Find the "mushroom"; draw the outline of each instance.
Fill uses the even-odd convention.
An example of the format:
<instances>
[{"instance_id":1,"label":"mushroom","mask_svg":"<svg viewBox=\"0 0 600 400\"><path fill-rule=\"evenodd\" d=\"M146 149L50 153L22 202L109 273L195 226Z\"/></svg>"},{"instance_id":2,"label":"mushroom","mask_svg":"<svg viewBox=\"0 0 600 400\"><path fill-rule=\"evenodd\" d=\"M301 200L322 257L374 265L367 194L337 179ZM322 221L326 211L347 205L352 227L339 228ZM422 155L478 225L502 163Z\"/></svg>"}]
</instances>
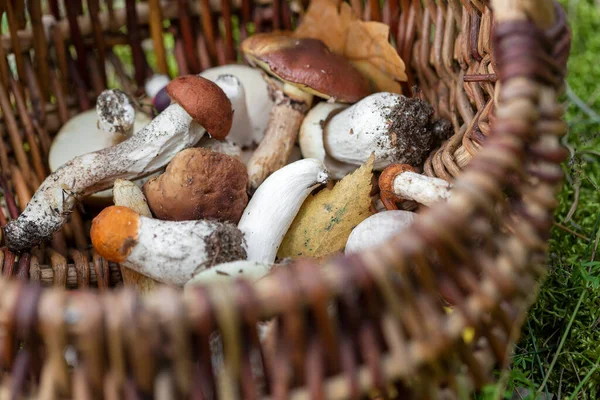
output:
<instances>
[{"instance_id":1,"label":"mushroom","mask_svg":"<svg viewBox=\"0 0 600 400\"><path fill-rule=\"evenodd\" d=\"M399 210L392 210L390 211L384 211L370 216L355 227L348 238L345 250L346 254L359 252L366 249L375 247L383 243L393 236L409 226L415 218L416 214L411 212Z\"/></svg>"},{"instance_id":2,"label":"mushroom","mask_svg":"<svg viewBox=\"0 0 600 400\"><path fill-rule=\"evenodd\" d=\"M314 188L327 182L328 174L321 161L314 159L303 159L287 165L270 175L254 194L238 223L238 227L244 234L247 245L248 260L269 264L273 263L282 240L297 214L304 201Z\"/></svg>"},{"instance_id":3,"label":"mushroom","mask_svg":"<svg viewBox=\"0 0 600 400\"><path fill-rule=\"evenodd\" d=\"M300 129L299 140L300 149L303 157L308 158L315 158L321 160L329 171L331 178L337 180L341 179L349 173L355 170L357 166L339 162L329 156L325 150L323 139L323 126L328 122L329 118L347 107L347 105L336 103L321 102L311 109L306 116L303 121Z\"/></svg>"},{"instance_id":4,"label":"mushroom","mask_svg":"<svg viewBox=\"0 0 600 400\"><path fill-rule=\"evenodd\" d=\"M166 90L166 88L170 81L170 79L167 75L159 74L154 74L146 81L145 86L145 91L147 96L152 99L152 102L157 112L160 113L170 105L171 101Z\"/></svg>"},{"instance_id":5,"label":"mushroom","mask_svg":"<svg viewBox=\"0 0 600 400\"><path fill-rule=\"evenodd\" d=\"M163 167L180 151L197 143L207 130L214 137L222 138L226 136L231 125L232 112L230 102L221 89L212 82L196 76L184 76L173 80L168 87L169 94L177 102L170 106L143 129L128 139L114 146L74 158L51 174L40 186L21 215L6 225L5 234L7 245L13 251L19 252L30 248L45 240L51 239L53 234L60 229L67 220L75 205L81 198L112 186L115 179L119 178L131 180L147 175Z\"/></svg>"},{"instance_id":6,"label":"mushroom","mask_svg":"<svg viewBox=\"0 0 600 400\"><path fill-rule=\"evenodd\" d=\"M255 34L242 43L242 50L249 62L262 68L277 80L269 79L271 95L275 102L264 137L248 164L250 180L250 189L254 190L272 173L285 165L297 136L302 119L311 107L313 95L345 103L353 103L370 94L370 88L366 79L345 58L329 51L323 42L316 39L299 39L279 34Z\"/></svg>"},{"instance_id":7,"label":"mushroom","mask_svg":"<svg viewBox=\"0 0 600 400\"><path fill-rule=\"evenodd\" d=\"M124 92L118 89L112 89L110 90L104 90L97 99L96 105L96 109L98 117L98 126L102 131L117 134L113 136L115 144L131 136L136 115L135 105L132 99Z\"/></svg>"},{"instance_id":8,"label":"mushroom","mask_svg":"<svg viewBox=\"0 0 600 400\"><path fill-rule=\"evenodd\" d=\"M91 237L93 246L101 256L163 283L182 286L196 274L201 271L222 263L246 259L246 253L243 243L243 235L233 224L210 221L164 221L141 216L129 208L117 206L106 207L92 222Z\"/></svg>"},{"instance_id":9,"label":"mushroom","mask_svg":"<svg viewBox=\"0 0 600 400\"><path fill-rule=\"evenodd\" d=\"M140 188L133 182L121 179L117 179L114 183L113 194L114 192L114 204L118 206L123 206L128 208L142 216L153 218L146 200ZM125 286L130 286L136 288L139 292L144 293L150 292L154 290L158 283L152 279L135 271L121 265L121 273Z\"/></svg>"},{"instance_id":10,"label":"mushroom","mask_svg":"<svg viewBox=\"0 0 600 400\"><path fill-rule=\"evenodd\" d=\"M450 132L451 126L447 120L434 120L434 109L426 102L416 98L411 98L392 93L383 92L370 95L357 103L344 109L337 106L318 105L304 123L302 136L300 142L304 157L319 154L318 158L325 156L325 165L337 173L333 174L339 178L362 165L374 153L374 169L380 171L392 163L404 163L417 166L422 164L440 137L444 137Z\"/></svg>"},{"instance_id":11,"label":"mushroom","mask_svg":"<svg viewBox=\"0 0 600 400\"><path fill-rule=\"evenodd\" d=\"M254 282L267 275L272 270L273 265L264 264L254 261L243 260L241 261L236 261L220 264L202 271L197 274L189 281L185 285L186 288L199 284L204 285L209 285L216 282L226 281L235 278L244 278Z\"/></svg>"},{"instance_id":12,"label":"mushroom","mask_svg":"<svg viewBox=\"0 0 600 400\"><path fill-rule=\"evenodd\" d=\"M451 194L452 185L444 180L419 174L414 167L404 164L392 164L383 171L379 178L380 197L383 203L388 210L392 210L397 209L396 203L401 201L408 200L414 201L425 206L429 207L438 202L447 200Z\"/></svg>"},{"instance_id":13,"label":"mushroom","mask_svg":"<svg viewBox=\"0 0 600 400\"><path fill-rule=\"evenodd\" d=\"M273 106L273 102L269 94L266 82L261 71L245 65L230 64L207 69L200 73L201 76L218 84L230 96L222 85L233 79L221 77L226 76L232 76L240 83L239 88L234 87L233 93L238 93L236 102L230 97L234 111L234 119L229 139L242 147L260 143L263 138L269 119L270 112ZM249 123L243 122L248 118Z\"/></svg>"},{"instance_id":14,"label":"mushroom","mask_svg":"<svg viewBox=\"0 0 600 400\"><path fill-rule=\"evenodd\" d=\"M97 99L96 108L79 114L68 120L55 137L50 148L48 160L50 171L54 172L61 166L78 156L103 149L117 144L138 132L152 120L145 113L136 113L134 103L128 95L117 89L103 91ZM108 203L112 197L112 191L110 189L93 194L86 200L90 202Z\"/></svg>"},{"instance_id":15,"label":"mushroom","mask_svg":"<svg viewBox=\"0 0 600 400\"><path fill-rule=\"evenodd\" d=\"M230 73L222 73L215 76L214 73L203 73L199 75L217 84L227 96L231 102L231 106L233 110L233 121L227 139L228 142L241 147L247 147L259 142L262 138L266 125L266 121L261 124L253 124L253 119L261 120L261 115L267 115L262 119L267 119L269 114L270 106L265 104L265 101L260 101L259 94L254 93L257 88L260 93L260 86L253 82L257 80L263 83L264 89L264 94L268 100L266 85L260 74L255 70L249 67L243 66L238 66L238 68L246 69L252 71L254 80L246 80L246 85L252 90L249 94L250 99L246 99L246 90L241 80L236 76ZM166 93L165 86L157 92L154 98L153 103L158 112L162 112L170 103L170 99ZM248 111L250 101L266 106L261 109L253 110L257 112L257 116L252 118ZM152 78L146 84L146 93L152 93L158 86ZM227 70L237 71L237 68L227 68ZM154 75L155 80L164 75ZM161 79L159 84L165 84ZM217 69L222 70L224 66ZM253 108L257 108L255 104Z\"/></svg>"},{"instance_id":16,"label":"mushroom","mask_svg":"<svg viewBox=\"0 0 600 400\"><path fill-rule=\"evenodd\" d=\"M149 207L146 199L140 188L134 183L130 181L122 179L115 179L113 190L114 196L114 205L123 206L131 209L137 213L148 218L152 218L152 214Z\"/></svg>"},{"instance_id":17,"label":"mushroom","mask_svg":"<svg viewBox=\"0 0 600 400\"><path fill-rule=\"evenodd\" d=\"M186 220L209 219L237 223L240 219L243 212L248 202L248 196L246 190L248 178L245 166L237 159L227 155L202 148L191 148L178 153L169 164L164 174L149 181L144 186L144 190L150 209L157 218L165 220Z\"/></svg>"}]
</instances>

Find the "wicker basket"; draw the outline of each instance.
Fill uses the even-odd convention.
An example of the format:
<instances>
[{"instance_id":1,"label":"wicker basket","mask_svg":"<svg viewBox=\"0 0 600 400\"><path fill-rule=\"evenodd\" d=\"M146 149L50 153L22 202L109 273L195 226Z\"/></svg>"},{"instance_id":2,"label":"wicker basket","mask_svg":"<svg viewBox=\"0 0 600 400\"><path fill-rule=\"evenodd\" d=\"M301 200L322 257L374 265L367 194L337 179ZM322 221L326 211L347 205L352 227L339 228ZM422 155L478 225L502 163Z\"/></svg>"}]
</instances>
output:
<instances>
[{"instance_id":1,"label":"wicker basket","mask_svg":"<svg viewBox=\"0 0 600 400\"><path fill-rule=\"evenodd\" d=\"M493 369L506 367L526 311L536 295L537 281L545 273L546 245L562 174L559 164L566 155L558 143L566 128L557 98L563 82L571 38L562 9L550 0L493 0L492 7L483 0L409 0L351 1L352 8L365 18L389 23L398 51L411 67L407 86L435 106L437 113L453 122L455 134L426 161L425 173L451 180L458 176L451 201L426 211L413 227L377 250L334 259L322 268L305 261L279 271L251 287L242 282L181 293L167 287L144 299L127 290L106 290L120 281L119 269L94 253L89 241L90 210L74 212L69 224L48 244L17 256L3 248L0 255L3 277L0 281L0 397L79 398L226 398L348 398L375 394L405 398L460 398L493 380ZM0 209L0 225L17 216L47 173L46 158L52 136L70 116L91 106L106 84L106 65L111 66L125 90L135 94L151 72L141 42L150 36L158 72L168 72L163 33L173 33L179 73L196 73L211 65L234 62L236 54L232 16L238 18L241 38L248 34L247 23L253 22L256 31L291 28L305 4L275 0L125 1L124 9L111 1L87 0L85 10L81 0L15 0L0 2L0 12L7 15L8 27L0 46L0 106L3 120L0 144L0 182L6 205ZM256 336L256 321L278 316L276 334L264 349ZM211 367L211 338L220 331L225 355L222 371L215 375ZM112 50L122 44L130 46L134 67L130 74ZM454 312L448 313L440 300L440 292L454 301ZM475 334L467 341L462 334L469 326ZM98 290L80 290L94 285Z\"/></svg>"}]
</instances>

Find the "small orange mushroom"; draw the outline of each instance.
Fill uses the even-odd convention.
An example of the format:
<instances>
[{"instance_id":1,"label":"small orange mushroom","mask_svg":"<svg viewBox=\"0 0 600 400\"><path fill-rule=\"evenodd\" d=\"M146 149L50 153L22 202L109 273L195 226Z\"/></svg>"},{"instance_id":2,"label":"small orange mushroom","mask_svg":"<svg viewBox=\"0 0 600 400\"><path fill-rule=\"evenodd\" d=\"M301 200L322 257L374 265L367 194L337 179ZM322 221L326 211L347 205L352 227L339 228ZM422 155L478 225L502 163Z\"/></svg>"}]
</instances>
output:
<instances>
[{"instance_id":1,"label":"small orange mushroom","mask_svg":"<svg viewBox=\"0 0 600 400\"><path fill-rule=\"evenodd\" d=\"M452 184L442 179L427 176L417 173L415 168L406 164L392 164L383 171L379 179L380 197L387 210L397 210L398 208L396 203L407 200L413 201L427 207L429 207L438 202L447 200L451 194Z\"/></svg>"},{"instance_id":2,"label":"small orange mushroom","mask_svg":"<svg viewBox=\"0 0 600 400\"><path fill-rule=\"evenodd\" d=\"M413 172L417 172L417 169L407 164L392 164L383 170L379 178L380 197L384 206L388 210L398 210L397 203L405 200L397 195L394 191L393 187L395 178L400 174L408 171Z\"/></svg>"}]
</instances>

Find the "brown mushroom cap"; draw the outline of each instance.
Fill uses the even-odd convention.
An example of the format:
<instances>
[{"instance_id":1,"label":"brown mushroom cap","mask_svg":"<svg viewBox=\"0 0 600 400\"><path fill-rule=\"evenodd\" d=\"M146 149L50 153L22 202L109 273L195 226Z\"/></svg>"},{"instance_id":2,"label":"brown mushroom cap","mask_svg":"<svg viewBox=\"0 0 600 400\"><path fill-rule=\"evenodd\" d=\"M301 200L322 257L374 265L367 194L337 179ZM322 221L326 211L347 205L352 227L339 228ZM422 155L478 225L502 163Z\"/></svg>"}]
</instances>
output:
<instances>
[{"instance_id":1,"label":"brown mushroom cap","mask_svg":"<svg viewBox=\"0 0 600 400\"><path fill-rule=\"evenodd\" d=\"M256 64L271 74L308 92L325 99L332 98L339 102L354 103L372 93L368 82L358 70L345 58L330 51L323 42L317 39L306 38L300 39L282 34L265 33L252 35L242 43L242 49L250 63Z\"/></svg>"},{"instance_id":2,"label":"brown mushroom cap","mask_svg":"<svg viewBox=\"0 0 600 400\"><path fill-rule=\"evenodd\" d=\"M218 139L224 139L230 131L233 119L233 111L231 103L229 99L220 87L211 81L196 75L186 75L175 78L167 85L166 90L169 96L176 102L195 120L202 125L213 138Z\"/></svg>"},{"instance_id":3,"label":"brown mushroom cap","mask_svg":"<svg viewBox=\"0 0 600 400\"><path fill-rule=\"evenodd\" d=\"M248 173L243 163L233 157L202 148L192 148L180 152L174 157L166 169L165 173L147 182L144 186L144 192L151 210L156 218L166 220L188 220L209 219L237 223L241 217L248 201L246 189L248 181Z\"/></svg>"}]
</instances>

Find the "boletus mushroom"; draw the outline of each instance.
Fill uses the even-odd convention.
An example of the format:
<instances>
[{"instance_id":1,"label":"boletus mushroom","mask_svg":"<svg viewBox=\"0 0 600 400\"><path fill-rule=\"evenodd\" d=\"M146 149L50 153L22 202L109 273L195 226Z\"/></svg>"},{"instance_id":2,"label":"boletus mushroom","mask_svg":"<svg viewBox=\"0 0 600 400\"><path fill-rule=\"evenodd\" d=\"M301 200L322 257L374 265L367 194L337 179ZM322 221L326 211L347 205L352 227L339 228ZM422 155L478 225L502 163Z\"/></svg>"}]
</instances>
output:
<instances>
[{"instance_id":1,"label":"boletus mushroom","mask_svg":"<svg viewBox=\"0 0 600 400\"><path fill-rule=\"evenodd\" d=\"M51 238L66 222L76 203L82 198L93 193L109 188L117 178L132 180L152 173L163 167L180 151L196 144L207 130L212 137L225 138L231 126L232 112L230 101L219 87L206 79L195 76L184 76L171 81L168 86L168 92L175 102L143 129L117 145L77 157L62 166L44 180L20 216L6 225L5 230L7 247L12 251L20 252Z\"/></svg>"},{"instance_id":2,"label":"boletus mushroom","mask_svg":"<svg viewBox=\"0 0 600 400\"><path fill-rule=\"evenodd\" d=\"M434 118L434 109L426 102L419 99L386 92L373 94L346 108L342 105L317 104L304 119L299 142L304 157L315 157L323 160L337 180L362 165L374 153L374 170L380 171L392 163L401 163L416 166L421 165L439 140L447 137L451 132L451 125L447 120Z\"/></svg>"},{"instance_id":3,"label":"boletus mushroom","mask_svg":"<svg viewBox=\"0 0 600 400\"><path fill-rule=\"evenodd\" d=\"M316 159L303 159L287 165L271 174L253 195L238 224L238 228L243 232L247 244L248 260L269 264L274 263L278 249L285 235L305 200L314 189L328 181L328 174L321 161Z\"/></svg>"},{"instance_id":4,"label":"boletus mushroom","mask_svg":"<svg viewBox=\"0 0 600 400\"><path fill-rule=\"evenodd\" d=\"M196 274L214 265L237 260L244 260L246 256L243 240L243 234L232 224L213 221L165 221L141 216L129 208L117 206L106 207L92 222L91 237L93 246L100 255L110 261L117 262L144 275L164 283L182 286Z\"/></svg>"},{"instance_id":5,"label":"boletus mushroom","mask_svg":"<svg viewBox=\"0 0 600 400\"><path fill-rule=\"evenodd\" d=\"M393 210L397 209L396 203L407 200L416 202L425 206L429 207L438 202L447 200L451 194L452 184L442 179L427 176L417 173L415 168L406 164L392 164L383 171L379 178L380 197L385 207L389 210Z\"/></svg>"},{"instance_id":6,"label":"boletus mushroom","mask_svg":"<svg viewBox=\"0 0 600 400\"><path fill-rule=\"evenodd\" d=\"M285 165L297 136L301 121L312 105L313 95L326 99L344 103L353 103L371 93L368 81L344 57L330 52L322 41L315 39L300 39L276 33L254 35L242 42L241 48L248 62L263 69L275 79L269 79L271 95L275 103L271 113L265 136L248 163L250 189L254 190L272 173Z\"/></svg>"},{"instance_id":7,"label":"boletus mushroom","mask_svg":"<svg viewBox=\"0 0 600 400\"><path fill-rule=\"evenodd\" d=\"M154 178L144 185L144 192L150 208L155 217L164 220L195 220L202 219L209 220L228 221L234 223L238 222L248 202L248 198L246 190L248 178L245 166L236 158L204 148L191 148L178 153L168 165L164 174Z\"/></svg>"},{"instance_id":8,"label":"boletus mushroom","mask_svg":"<svg viewBox=\"0 0 600 400\"><path fill-rule=\"evenodd\" d=\"M136 111L133 101L127 94L118 89L104 90L99 96L96 103L96 108L79 113L67 121L53 140L49 153L48 161L51 173L55 171L61 166L78 156L110 147L125 140L145 127L151 120L146 114ZM93 203L107 204L113 196L111 189L92 194L86 201Z\"/></svg>"}]
</instances>

